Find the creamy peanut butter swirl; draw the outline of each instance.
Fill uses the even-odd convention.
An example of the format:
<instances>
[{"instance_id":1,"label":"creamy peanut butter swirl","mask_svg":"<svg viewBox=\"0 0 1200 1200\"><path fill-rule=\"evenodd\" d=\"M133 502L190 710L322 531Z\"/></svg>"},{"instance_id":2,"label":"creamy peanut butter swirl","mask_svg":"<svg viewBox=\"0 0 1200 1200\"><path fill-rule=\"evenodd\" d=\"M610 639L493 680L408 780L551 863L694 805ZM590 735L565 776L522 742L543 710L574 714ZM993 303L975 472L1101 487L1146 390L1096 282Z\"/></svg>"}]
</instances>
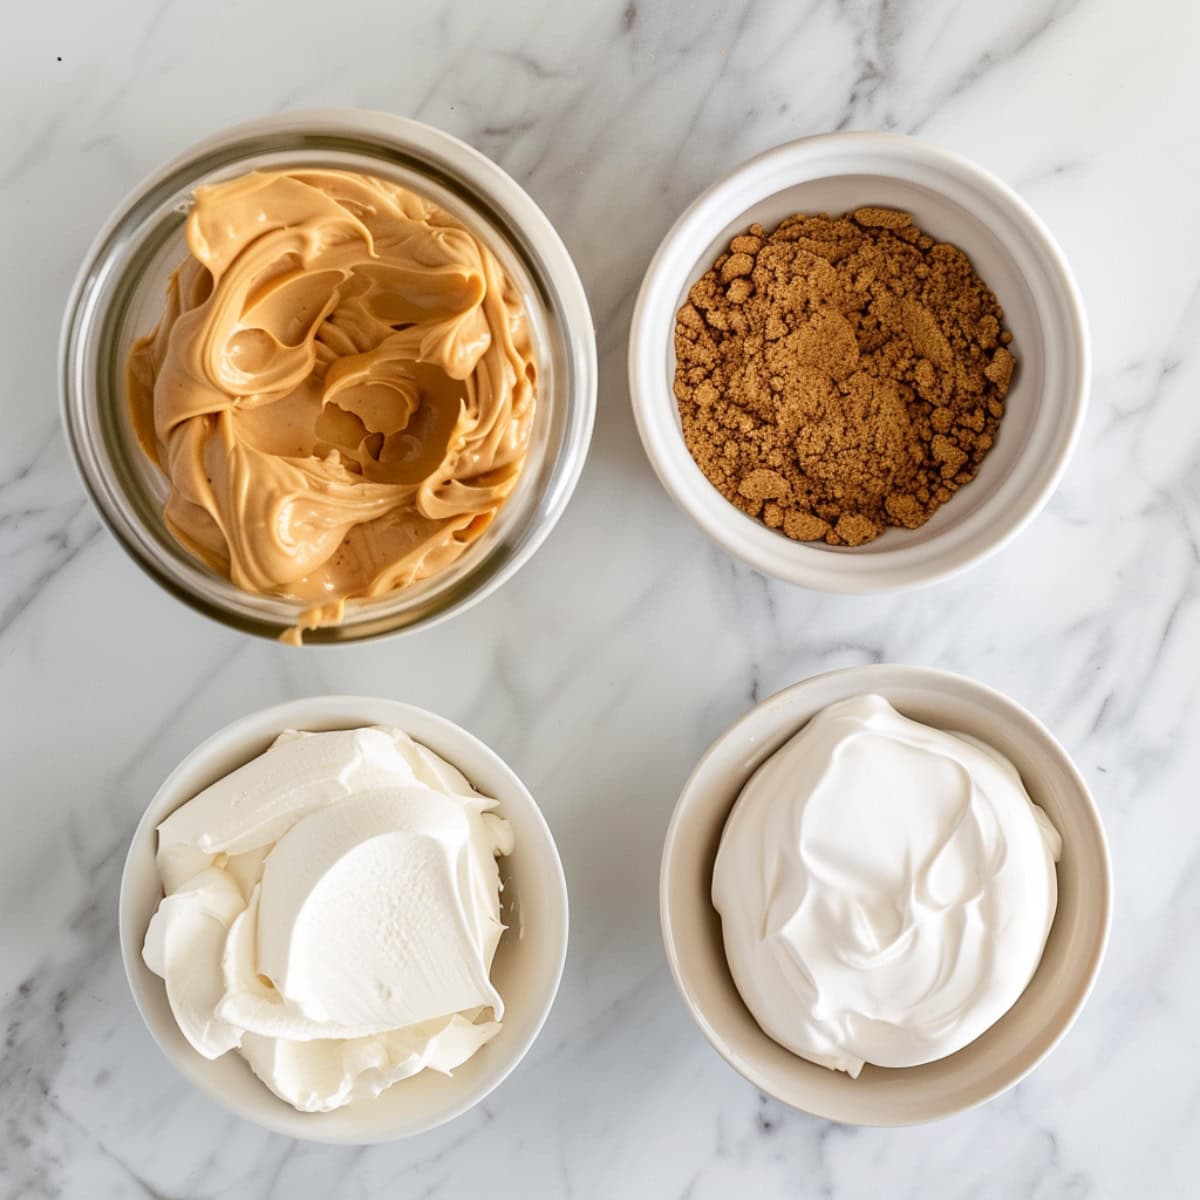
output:
<instances>
[{"instance_id":1,"label":"creamy peanut butter swirl","mask_svg":"<svg viewBox=\"0 0 1200 1200\"><path fill-rule=\"evenodd\" d=\"M164 519L182 546L242 589L312 601L308 625L337 620L345 600L383 595L443 570L484 530L513 489L526 457L534 408L536 372L527 317L516 290L489 249L442 210L408 190L378 178L332 170L255 173L197 191L187 225L188 256L171 278L162 321L131 352L127 370L130 401L138 440L170 481Z\"/></svg>"}]
</instances>

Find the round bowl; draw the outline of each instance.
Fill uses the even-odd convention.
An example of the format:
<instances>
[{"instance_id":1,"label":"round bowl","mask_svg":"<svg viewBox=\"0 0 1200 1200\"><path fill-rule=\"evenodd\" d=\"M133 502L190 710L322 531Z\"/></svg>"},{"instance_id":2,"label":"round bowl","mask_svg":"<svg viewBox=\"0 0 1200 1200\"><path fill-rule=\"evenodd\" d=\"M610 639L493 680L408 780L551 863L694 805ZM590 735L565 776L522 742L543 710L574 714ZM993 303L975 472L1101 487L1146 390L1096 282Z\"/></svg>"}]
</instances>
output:
<instances>
[{"instance_id":1,"label":"round bowl","mask_svg":"<svg viewBox=\"0 0 1200 1200\"><path fill-rule=\"evenodd\" d=\"M1063 748L1033 716L1011 700L969 679L927 668L883 665L835 671L808 679L769 698L740 719L709 748L684 787L668 829L661 867L660 908L666 954L678 989L694 1020L719 1054L756 1087L788 1105L820 1117L849 1124L888 1126L914 1124L945 1117L985 1102L1016 1084L1050 1052L1075 1020L1089 994L1102 961L1110 926L1111 872L1102 822L1084 781ZM903 1070L865 1066L858 1080L806 1061L783 1048L760 1029L737 991L726 962L720 918L711 901L712 868L726 819L739 793L756 768L830 703L866 693L879 693L904 715L942 729L972 734L1007 756L1016 766L1033 801L1043 808L1063 837L1063 851L1057 870L1058 908L1039 967L1017 1002L997 1023L961 1051L935 1062Z\"/></svg>"},{"instance_id":2,"label":"round bowl","mask_svg":"<svg viewBox=\"0 0 1200 1200\"><path fill-rule=\"evenodd\" d=\"M349 108L283 114L228 129L195 146L148 179L123 201L86 255L67 307L60 350L60 382L65 425L76 469L102 519L132 558L156 581L188 605L239 630L275 638L298 625L313 602L249 594L207 568L179 545L162 520L167 482L138 446L125 393L124 368L132 342L158 324L168 276L187 253L184 228L194 188L259 169L326 167L358 171L391 179L435 201L493 249L524 299L539 360L539 386L529 455L517 486L485 533L454 564L432 577L377 599L348 603L343 622L305 632L305 643L348 641L427 626L485 597L527 561L561 516L583 468L595 416L596 343L585 291L565 246L538 205L498 166L464 143L430 126L387 114Z\"/></svg>"},{"instance_id":3,"label":"round bowl","mask_svg":"<svg viewBox=\"0 0 1200 1200\"><path fill-rule=\"evenodd\" d=\"M518 777L492 750L451 721L416 707L385 699L329 696L297 700L251 714L218 731L184 758L158 790L136 828L125 864L120 888L119 931L124 968L139 1012L163 1053L191 1083L232 1112L279 1134L322 1142L362 1144L396 1140L431 1129L470 1109L500 1084L524 1057L545 1021L560 983L568 937L568 906L564 876L555 843L540 810ZM236 1052L208 1061L194 1050L179 1031L169 1007L164 984L142 961L142 947L147 926L163 895L155 860L157 826L173 811L210 784L261 753L285 729L316 731L353 728L375 724L396 726L459 768L478 790L499 800L498 812L513 825L514 853L499 860L502 883L502 918L507 927L496 953L491 976L507 1005L501 1031L449 1077L428 1070L394 1085L375 1098L326 1113L301 1113L273 1094Z\"/></svg>"},{"instance_id":4,"label":"round bowl","mask_svg":"<svg viewBox=\"0 0 1200 1200\"><path fill-rule=\"evenodd\" d=\"M801 139L756 156L702 194L668 232L649 266L634 310L629 351L629 376L634 413L645 450L664 487L682 509L725 550L770 576L820 591L856 593L902 589L946 577L998 550L1035 516L1053 491L1072 453L1084 415L1089 379L1089 345L1083 305L1066 261L1046 228L1019 196L993 176L953 154L908 137L878 133L840 133ZM707 271L732 237L757 221L770 230L792 213L841 213L867 204L907 210L924 231L965 251L1004 309L1019 362L995 443L976 477L917 530L888 528L875 541L853 548L793 541L736 509L704 476L685 445L673 390L675 317L693 283Z\"/></svg>"}]
</instances>

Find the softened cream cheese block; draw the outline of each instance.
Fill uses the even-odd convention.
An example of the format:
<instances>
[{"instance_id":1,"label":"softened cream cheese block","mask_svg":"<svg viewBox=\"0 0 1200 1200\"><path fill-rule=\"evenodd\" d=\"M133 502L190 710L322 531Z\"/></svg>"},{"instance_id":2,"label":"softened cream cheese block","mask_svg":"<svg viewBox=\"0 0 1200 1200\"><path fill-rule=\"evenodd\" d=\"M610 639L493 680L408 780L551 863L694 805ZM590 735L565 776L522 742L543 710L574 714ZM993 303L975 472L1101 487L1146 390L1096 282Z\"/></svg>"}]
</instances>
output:
<instances>
[{"instance_id":1,"label":"softened cream cheese block","mask_svg":"<svg viewBox=\"0 0 1200 1200\"><path fill-rule=\"evenodd\" d=\"M512 829L454 767L395 728L364 728L348 731L282 734L266 752L203 791L160 824L157 860L165 895L147 930L142 957L163 978L174 1017L189 1043L208 1059L237 1049L272 1092L302 1111L327 1111L369 1096L427 1068L449 1073L499 1032L504 1005L489 976L501 934L499 856L512 853Z\"/></svg>"},{"instance_id":2,"label":"softened cream cheese block","mask_svg":"<svg viewBox=\"0 0 1200 1200\"><path fill-rule=\"evenodd\" d=\"M901 1069L944 1058L978 1038L1016 1003L1040 961L1056 908L1060 837L1044 812L1031 801L1014 766L997 751L972 738L931 728L901 716L880 696L867 694L827 707L763 764L744 787L725 825L715 864L711 897L721 917L726 956L737 990L763 1031L804 1059L857 1077L865 1064Z\"/></svg>"}]
</instances>

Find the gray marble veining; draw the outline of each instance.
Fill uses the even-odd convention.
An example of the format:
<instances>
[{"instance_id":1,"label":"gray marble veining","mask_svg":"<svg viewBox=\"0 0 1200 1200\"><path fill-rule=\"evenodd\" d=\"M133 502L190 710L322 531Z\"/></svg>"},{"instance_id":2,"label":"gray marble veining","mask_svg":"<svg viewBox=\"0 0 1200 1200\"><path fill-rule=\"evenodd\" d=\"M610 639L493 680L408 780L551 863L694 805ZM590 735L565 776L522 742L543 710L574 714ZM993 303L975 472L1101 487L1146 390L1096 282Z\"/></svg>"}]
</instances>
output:
<instances>
[{"instance_id":1,"label":"gray marble veining","mask_svg":"<svg viewBox=\"0 0 1200 1200\"><path fill-rule=\"evenodd\" d=\"M126 0L101 5L48 0L10 13L0 52L0 406L0 734L5 868L0 874L0 1197L23 1197L607 1197L1182 1197L1191 1195L1200 1121L1200 811L1195 804L1200 601L1200 225L1191 218L1200 179L1194 132L1200 9L1181 0L864 1L768 3L397 4ZM235 119L319 104L364 104L418 117L460 135L509 169L547 210L579 264L596 314L602 373L599 424L582 486L548 545L502 592L447 626L401 641L315 654L245 640L196 618L144 579L100 528L72 474L57 425L55 347L66 290L87 243L124 191L183 146ZM1048 509L1011 547L962 578L904 596L825 597L769 582L716 551L668 502L640 452L625 393L625 336L640 275L664 230L700 188L747 156L794 136L835 128L884 128L919 134L970 156L1015 185L1048 222L1074 265L1092 318L1095 376L1090 413L1074 463ZM882 1131L833 1127L768 1102L722 1064L691 1025L665 972L657 929L656 860L678 786L702 748L753 701L804 675L842 664L885 660L928 663L971 674L1029 704L1067 744L1094 788L1112 840L1118 902L1108 963L1078 1026L1030 1080L985 1108L928 1128ZM572 895L573 939L559 1003L527 1062L480 1110L409 1144L355 1150L289 1143L227 1116L177 1078L143 1031L120 974L114 900L126 839L157 782L198 739L251 707L322 690L377 692L431 707L475 729L522 773L546 811L562 849Z\"/></svg>"}]
</instances>

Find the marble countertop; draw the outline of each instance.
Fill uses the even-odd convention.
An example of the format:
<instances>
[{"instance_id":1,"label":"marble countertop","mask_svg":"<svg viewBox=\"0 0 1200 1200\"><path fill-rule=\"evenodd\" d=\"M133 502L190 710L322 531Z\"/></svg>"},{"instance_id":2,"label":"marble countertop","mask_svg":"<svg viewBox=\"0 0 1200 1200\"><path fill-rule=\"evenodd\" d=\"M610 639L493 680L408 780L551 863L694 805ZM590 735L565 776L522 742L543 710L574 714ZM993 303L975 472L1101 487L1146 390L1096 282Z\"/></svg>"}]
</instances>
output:
<instances>
[{"instance_id":1,"label":"marble countertop","mask_svg":"<svg viewBox=\"0 0 1200 1200\"><path fill-rule=\"evenodd\" d=\"M685 1197L1190 1197L1200 1128L1200 810L1195 801L1200 639L1200 169L1194 129L1200 6L1103 0L753 3L405 4L348 0L310 10L301 2L44 1L10 14L0 55L0 345L0 744L3 748L0 980L0 1196L7 1197ZM594 305L601 359L600 413L589 464L568 513L535 559L494 597L432 632L363 647L304 653L235 635L190 613L146 579L101 529L71 471L58 424L55 346L66 291L85 247L120 196L156 165L218 126L285 108L325 104L377 106L443 126L498 160L543 204L575 257ZM634 294L653 248L683 206L711 180L751 154L802 134L847 127L913 132L968 155L1015 186L1049 223L1074 266L1090 312L1096 365L1091 407L1076 457L1050 507L1007 550L957 580L903 596L828 597L769 582L717 551L671 504L644 460L628 406L623 359ZM722 1063L690 1022L668 976L659 939L656 888L661 839L679 787L704 746L758 698L818 670L875 660L931 664L973 675L1033 708L1074 754L1101 805L1114 853L1117 907L1106 968L1075 1030L1023 1085L980 1110L928 1127L883 1131L832 1126L766 1100ZM413 1142L361 1150L291 1143L233 1118L189 1088L154 1048L130 1001L116 951L116 892L121 861L136 818L169 768L207 733L254 707L327 690L372 693L414 701L464 723L502 753L539 797L561 847L572 896L572 942L560 997L542 1036L519 1071L477 1111Z\"/></svg>"}]
</instances>

